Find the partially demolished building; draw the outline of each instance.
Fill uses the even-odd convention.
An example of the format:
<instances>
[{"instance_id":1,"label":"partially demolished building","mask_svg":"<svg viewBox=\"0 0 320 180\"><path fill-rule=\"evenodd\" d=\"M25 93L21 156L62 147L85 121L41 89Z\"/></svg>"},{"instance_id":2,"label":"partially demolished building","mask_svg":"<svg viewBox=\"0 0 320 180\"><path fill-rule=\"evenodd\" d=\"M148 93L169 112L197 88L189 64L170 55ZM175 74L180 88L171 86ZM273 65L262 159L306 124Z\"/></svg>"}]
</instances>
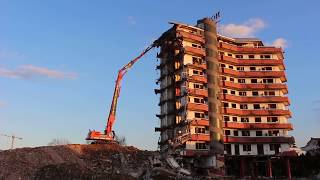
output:
<instances>
[{"instance_id":1,"label":"partially demolished building","mask_svg":"<svg viewBox=\"0 0 320 180\"><path fill-rule=\"evenodd\" d=\"M289 150L290 145L294 143L294 138L288 135L288 131L294 129L288 120L292 116L288 107L290 102L287 96L288 90L286 80L283 52L281 48L264 46L261 40L254 38L233 38L223 36L217 33L217 24L215 20L210 18L205 18L198 21L197 25L193 26L181 23L172 22L173 27L165 33L166 39L162 44L158 56L160 63L156 68L161 72L157 83L160 87L154 91L160 95L160 113L156 115L160 120L160 127L155 128L160 134L159 146L162 153L180 157L187 166L206 168L210 168L217 174L225 174L225 172L233 172L234 166L239 167L238 175L243 176L251 172L248 168L251 162L262 162L262 164L255 163L256 169L264 169L261 173L267 176L272 176L272 167L271 158Z\"/></svg>"}]
</instances>

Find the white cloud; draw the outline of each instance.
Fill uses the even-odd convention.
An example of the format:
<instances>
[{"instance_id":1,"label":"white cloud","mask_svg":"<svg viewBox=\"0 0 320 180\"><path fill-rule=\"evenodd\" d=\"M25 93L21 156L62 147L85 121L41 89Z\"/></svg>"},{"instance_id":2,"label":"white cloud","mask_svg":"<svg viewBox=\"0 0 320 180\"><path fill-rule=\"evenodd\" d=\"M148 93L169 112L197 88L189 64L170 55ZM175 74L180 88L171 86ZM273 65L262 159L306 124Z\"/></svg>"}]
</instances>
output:
<instances>
[{"instance_id":1,"label":"white cloud","mask_svg":"<svg viewBox=\"0 0 320 180\"><path fill-rule=\"evenodd\" d=\"M269 45L277 47L286 48L288 44L287 42L288 41L283 38L279 38L277 39L272 43Z\"/></svg>"},{"instance_id":2,"label":"white cloud","mask_svg":"<svg viewBox=\"0 0 320 180\"><path fill-rule=\"evenodd\" d=\"M136 24L136 21L134 17L132 16L128 16L127 20L129 25L133 25Z\"/></svg>"},{"instance_id":3,"label":"white cloud","mask_svg":"<svg viewBox=\"0 0 320 180\"><path fill-rule=\"evenodd\" d=\"M0 77L16 78L21 79L25 79L44 78L63 79L73 79L77 78L77 74L72 72L65 72L57 70L48 69L48 68L31 65L23 65L16 68L18 69L12 70L0 67Z\"/></svg>"},{"instance_id":4,"label":"white cloud","mask_svg":"<svg viewBox=\"0 0 320 180\"><path fill-rule=\"evenodd\" d=\"M232 37L254 37L256 32L266 27L266 24L262 19L258 18L252 18L254 19L249 19L249 20L241 24L234 24L232 23L218 26L218 30L220 34Z\"/></svg>"}]
</instances>

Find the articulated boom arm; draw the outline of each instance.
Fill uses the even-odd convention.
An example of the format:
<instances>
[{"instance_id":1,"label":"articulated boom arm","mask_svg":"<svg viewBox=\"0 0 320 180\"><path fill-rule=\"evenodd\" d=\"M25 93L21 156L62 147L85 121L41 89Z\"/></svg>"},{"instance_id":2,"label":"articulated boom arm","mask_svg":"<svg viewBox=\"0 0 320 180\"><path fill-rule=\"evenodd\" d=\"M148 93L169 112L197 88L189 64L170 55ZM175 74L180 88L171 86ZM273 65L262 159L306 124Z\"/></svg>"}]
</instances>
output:
<instances>
[{"instance_id":1,"label":"articulated boom arm","mask_svg":"<svg viewBox=\"0 0 320 180\"><path fill-rule=\"evenodd\" d=\"M93 143L110 143L115 142L114 135L115 135L112 129L113 126L115 121L116 116L116 112L118 99L120 95L121 85L121 81L124 76L131 67L142 57L149 51L155 47L159 47L161 43L164 36L163 34L160 38L155 41L149 46L138 56L132 60L118 71L118 75L117 77L112 101L108 118L106 127L103 133L93 130L89 130L89 132L86 138L86 140L93 140L92 144Z\"/></svg>"},{"instance_id":2,"label":"articulated boom arm","mask_svg":"<svg viewBox=\"0 0 320 180\"><path fill-rule=\"evenodd\" d=\"M154 43L148 47L138 56L132 60L121 69L118 72L118 74L115 86L113 97L112 101L108 118L107 125L105 130L105 134L109 136L112 131L112 128L115 121L116 112L118 99L120 95L121 85L121 81L123 77L132 66L143 56L154 47L155 47L155 45Z\"/></svg>"}]
</instances>

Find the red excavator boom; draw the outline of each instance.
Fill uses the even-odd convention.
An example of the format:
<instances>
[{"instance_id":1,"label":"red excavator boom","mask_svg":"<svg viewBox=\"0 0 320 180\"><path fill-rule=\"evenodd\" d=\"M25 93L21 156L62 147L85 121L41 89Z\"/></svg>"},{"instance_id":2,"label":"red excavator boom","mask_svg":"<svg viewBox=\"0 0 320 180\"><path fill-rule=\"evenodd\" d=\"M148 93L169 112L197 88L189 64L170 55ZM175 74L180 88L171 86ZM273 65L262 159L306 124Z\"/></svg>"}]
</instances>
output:
<instances>
[{"instance_id":1,"label":"red excavator boom","mask_svg":"<svg viewBox=\"0 0 320 180\"><path fill-rule=\"evenodd\" d=\"M143 56L149 51L153 48L155 47L155 42L148 47L138 56L132 60L122 68L118 71L118 74L114 90L113 98L112 101L108 118L107 124L104 133L102 133L98 131L93 130L92 132L90 129L87 137L86 140L93 140L97 143L115 142L113 141L115 141L114 136L115 138L115 134L112 128L113 126L115 121L117 105L118 99L120 95L121 85L121 81L123 77L132 66Z\"/></svg>"}]
</instances>

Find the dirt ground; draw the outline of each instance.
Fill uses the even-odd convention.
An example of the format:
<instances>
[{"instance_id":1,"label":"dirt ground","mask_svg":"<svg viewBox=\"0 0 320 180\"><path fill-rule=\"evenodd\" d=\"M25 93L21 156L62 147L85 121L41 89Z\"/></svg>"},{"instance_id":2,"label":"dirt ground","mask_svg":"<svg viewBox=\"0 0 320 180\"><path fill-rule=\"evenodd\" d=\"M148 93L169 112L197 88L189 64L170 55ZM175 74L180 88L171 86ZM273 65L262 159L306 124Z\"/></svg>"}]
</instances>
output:
<instances>
[{"instance_id":1,"label":"dirt ground","mask_svg":"<svg viewBox=\"0 0 320 180\"><path fill-rule=\"evenodd\" d=\"M76 145L46 146L45 147L29 148L23 148L4 151L0 152L0 179L10 180L23 179L89 179L121 179L125 180L136 179L140 179L149 171L152 166L152 158L157 155L157 152L147 151L143 151L131 146L121 146L116 144L82 145Z\"/></svg>"}]
</instances>

